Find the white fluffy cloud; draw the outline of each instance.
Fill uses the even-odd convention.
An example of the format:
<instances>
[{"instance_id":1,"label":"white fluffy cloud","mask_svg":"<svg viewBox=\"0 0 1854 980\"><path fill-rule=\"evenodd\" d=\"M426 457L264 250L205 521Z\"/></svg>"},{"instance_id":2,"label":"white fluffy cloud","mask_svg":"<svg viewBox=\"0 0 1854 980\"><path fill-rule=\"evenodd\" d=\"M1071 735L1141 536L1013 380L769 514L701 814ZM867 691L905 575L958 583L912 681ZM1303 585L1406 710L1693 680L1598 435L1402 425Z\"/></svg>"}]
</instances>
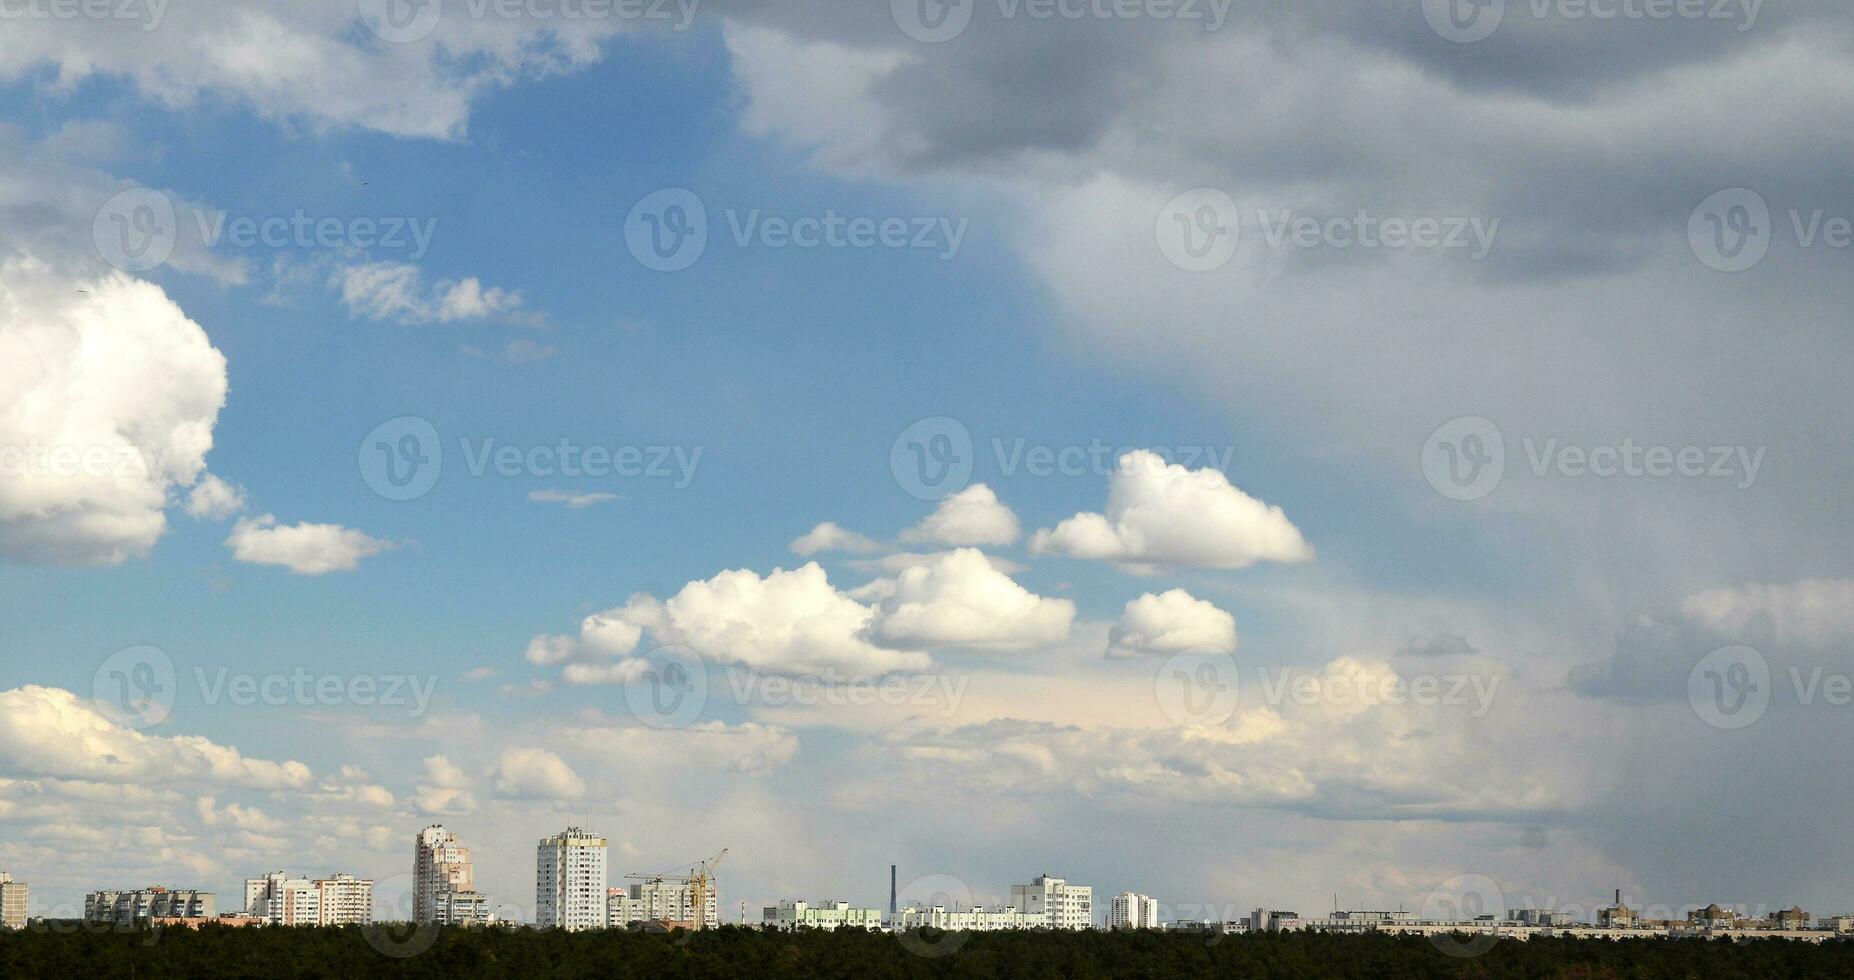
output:
<instances>
[{"instance_id":1,"label":"white fluffy cloud","mask_svg":"<svg viewBox=\"0 0 1854 980\"><path fill-rule=\"evenodd\" d=\"M1232 615L1207 601L1195 598L1183 589L1174 588L1163 593L1146 593L1126 603L1121 618L1109 634L1109 653L1118 655L1170 654L1194 648L1233 651L1237 645L1236 623Z\"/></svg>"},{"instance_id":2,"label":"white fluffy cloud","mask_svg":"<svg viewBox=\"0 0 1854 980\"><path fill-rule=\"evenodd\" d=\"M690 582L674 596L660 602L649 596L635 597L627 608L628 621L649 629L655 642L689 647L704 658L770 670L810 674L834 670L861 673L880 673L924 668L931 662L925 654L878 647L864 636L875 611L834 589L821 566L813 562L792 570L775 569L763 578L750 570L727 570L706 581Z\"/></svg>"},{"instance_id":3,"label":"white fluffy cloud","mask_svg":"<svg viewBox=\"0 0 1854 980\"><path fill-rule=\"evenodd\" d=\"M246 504L242 489L231 485L211 474L206 474L193 488L189 495L186 510L190 516L205 520L216 520L228 517L243 510Z\"/></svg>"},{"instance_id":4,"label":"white fluffy cloud","mask_svg":"<svg viewBox=\"0 0 1854 980\"><path fill-rule=\"evenodd\" d=\"M1031 551L1113 561L1139 569L1174 565L1238 570L1260 561L1295 562L1310 560L1314 551L1279 507L1263 503L1233 486L1222 472L1212 469L1190 470L1143 449L1124 454L1110 480L1106 513L1080 513L1032 536Z\"/></svg>"},{"instance_id":5,"label":"white fluffy cloud","mask_svg":"<svg viewBox=\"0 0 1854 980\"><path fill-rule=\"evenodd\" d=\"M466 772L443 755L434 755L423 759L423 776L418 782L412 801L420 812L427 814L456 814L473 812L478 806L472 791L475 782Z\"/></svg>"},{"instance_id":6,"label":"white fluffy cloud","mask_svg":"<svg viewBox=\"0 0 1854 980\"><path fill-rule=\"evenodd\" d=\"M1016 516L987 485L980 483L968 487L940 501L934 512L914 527L902 532L901 540L908 543L929 542L957 547L1009 545L1017 540L1020 530Z\"/></svg>"},{"instance_id":7,"label":"white fluffy cloud","mask_svg":"<svg viewBox=\"0 0 1854 980\"><path fill-rule=\"evenodd\" d=\"M586 784L559 756L544 749L529 747L512 747L504 750L500 756L493 775L493 788L498 797L510 799L541 800L574 800L585 796Z\"/></svg>"},{"instance_id":8,"label":"white fluffy cloud","mask_svg":"<svg viewBox=\"0 0 1854 980\"><path fill-rule=\"evenodd\" d=\"M372 537L362 532L333 524L300 523L282 526L271 513L237 521L225 543L237 561L282 566L300 575L319 575L334 571L348 571L357 567L361 559L393 547L393 542Z\"/></svg>"},{"instance_id":9,"label":"white fluffy cloud","mask_svg":"<svg viewBox=\"0 0 1854 980\"><path fill-rule=\"evenodd\" d=\"M426 287L420 267L406 262L380 261L339 267L329 279L351 316L412 325L510 317L522 309L521 292L483 286L476 277L439 281Z\"/></svg>"},{"instance_id":10,"label":"white fluffy cloud","mask_svg":"<svg viewBox=\"0 0 1854 980\"><path fill-rule=\"evenodd\" d=\"M220 745L198 736L152 736L119 725L67 690L29 685L0 693L0 766L10 773L123 783L158 784L177 780L270 790L298 789L310 786L312 775L308 767L298 762L276 762L244 757L236 748Z\"/></svg>"},{"instance_id":11,"label":"white fluffy cloud","mask_svg":"<svg viewBox=\"0 0 1854 980\"><path fill-rule=\"evenodd\" d=\"M224 357L158 286L115 273L95 280L75 280L31 259L8 259L0 249L0 554L31 561L63 563L114 563L146 554L164 532L169 489L191 485L203 470L227 387Z\"/></svg>"},{"instance_id":12,"label":"white fluffy cloud","mask_svg":"<svg viewBox=\"0 0 1854 980\"><path fill-rule=\"evenodd\" d=\"M882 548L880 542L866 536L846 530L833 522L826 521L820 523L804 535L792 541L789 546L792 552L801 557L808 557L815 554L836 551L858 553L868 553Z\"/></svg>"},{"instance_id":13,"label":"white fluffy cloud","mask_svg":"<svg viewBox=\"0 0 1854 980\"><path fill-rule=\"evenodd\" d=\"M1036 596L994 567L979 550L967 548L940 555L931 562L902 570L893 580L878 581L870 591L880 596L872 632L883 643L899 646L958 646L1011 649L1058 642L1067 636L1077 609L1072 601Z\"/></svg>"}]
</instances>

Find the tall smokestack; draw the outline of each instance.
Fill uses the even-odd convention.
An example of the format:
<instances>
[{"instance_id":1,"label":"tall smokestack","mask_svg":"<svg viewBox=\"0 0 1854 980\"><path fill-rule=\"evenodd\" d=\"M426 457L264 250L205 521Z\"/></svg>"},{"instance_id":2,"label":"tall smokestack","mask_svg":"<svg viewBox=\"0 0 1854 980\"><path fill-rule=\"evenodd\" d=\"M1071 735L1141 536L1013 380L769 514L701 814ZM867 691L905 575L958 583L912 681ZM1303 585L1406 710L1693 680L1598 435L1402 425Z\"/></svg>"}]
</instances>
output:
<instances>
[{"instance_id":1,"label":"tall smokestack","mask_svg":"<svg viewBox=\"0 0 1854 980\"><path fill-rule=\"evenodd\" d=\"M897 890L896 883L897 879L896 870L896 865L891 864L891 890L889 912L892 919L897 913Z\"/></svg>"}]
</instances>

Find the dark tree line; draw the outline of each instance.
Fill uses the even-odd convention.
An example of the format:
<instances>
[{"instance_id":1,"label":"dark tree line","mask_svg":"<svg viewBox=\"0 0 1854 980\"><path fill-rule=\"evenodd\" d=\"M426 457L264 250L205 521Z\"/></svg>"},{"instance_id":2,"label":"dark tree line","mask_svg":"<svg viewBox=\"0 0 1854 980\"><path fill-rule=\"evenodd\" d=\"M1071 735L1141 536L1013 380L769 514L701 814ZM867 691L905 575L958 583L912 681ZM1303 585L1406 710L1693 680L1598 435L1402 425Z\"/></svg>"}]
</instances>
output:
<instances>
[{"instance_id":1,"label":"dark tree line","mask_svg":"<svg viewBox=\"0 0 1854 980\"><path fill-rule=\"evenodd\" d=\"M167 929L157 934L90 930L67 924L0 934L0 978L345 978L371 977L492 978L565 977L746 980L763 977L822 978L1135 978L1208 977L1277 978L1612 978L1854 978L1854 943L1730 942L1687 940L1506 940L1473 957L1450 955L1424 937L1290 933L1219 937L1175 933L1033 932L892 935L849 931L781 933L730 927L701 933L547 932L527 929L249 928Z\"/></svg>"}]
</instances>

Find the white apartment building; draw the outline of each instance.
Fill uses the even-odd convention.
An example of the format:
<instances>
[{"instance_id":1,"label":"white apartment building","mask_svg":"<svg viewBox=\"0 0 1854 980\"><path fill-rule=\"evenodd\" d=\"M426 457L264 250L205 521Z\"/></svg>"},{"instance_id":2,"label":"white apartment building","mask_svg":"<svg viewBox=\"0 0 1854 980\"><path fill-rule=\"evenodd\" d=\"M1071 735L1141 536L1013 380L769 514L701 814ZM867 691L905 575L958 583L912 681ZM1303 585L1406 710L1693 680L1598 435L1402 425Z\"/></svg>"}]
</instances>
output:
<instances>
[{"instance_id":1,"label":"white apartment building","mask_svg":"<svg viewBox=\"0 0 1854 980\"><path fill-rule=\"evenodd\" d=\"M457 837L439 824L421 830L415 839L413 918L415 923L468 924L487 922L490 914L488 897L476 891L469 849L460 844Z\"/></svg>"},{"instance_id":2,"label":"white apartment building","mask_svg":"<svg viewBox=\"0 0 1854 980\"><path fill-rule=\"evenodd\" d=\"M570 826L564 832L539 841L537 849L536 898L536 922L538 927L574 930L602 928L607 925L607 842L605 838Z\"/></svg>"},{"instance_id":3,"label":"white apartment building","mask_svg":"<svg viewBox=\"0 0 1854 980\"><path fill-rule=\"evenodd\" d=\"M911 931L923 928L931 928L944 931L986 931L1043 927L1046 919L1041 915L1031 917L1016 907L1004 906L989 908L981 906L963 910L936 905L928 907L909 906L898 909L891 925L895 931Z\"/></svg>"},{"instance_id":4,"label":"white apartment building","mask_svg":"<svg viewBox=\"0 0 1854 980\"><path fill-rule=\"evenodd\" d=\"M132 927L143 925L151 918L211 918L215 916L215 897L213 893L195 890L171 890L158 886L143 889L122 891L106 890L89 893L86 897L84 918L87 923Z\"/></svg>"},{"instance_id":5,"label":"white apartment building","mask_svg":"<svg viewBox=\"0 0 1854 980\"><path fill-rule=\"evenodd\" d=\"M688 882L668 879L653 879L630 885L626 894L608 899L609 923L615 927L646 921L695 922L692 888ZM718 879L711 877L707 883L703 907L703 928L719 928L718 910L720 906Z\"/></svg>"},{"instance_id":6,"label":"white apartment building","mask_svg":"<svg viewBox=\"0 0 1854 980\"><path fill-rule=\"evenodd\" d=\"M811 928L834 930L840 927L879 930L883 925L882 910L875 908L855 908L845 901L829 901L813 904L800 900L782 900L778 905L763 907L762 926L782 929Z\"/></svg>"},{"instance_id":7,"label":"white apartment building","mask_svg":"<svg viewBox=\"0 0 1854 980\"><path fill-rule=\"evenodd\" d=\"M248 915L263 919L267 925L302 926L321 925L320 891L312 880L305 878L294 878L279 870L263 877L246 879L244 912Z\"/></svg>"},{"instance_id":8,"label":"white apartment building","mask_svg":"<svg viewBox=\"0 0 1854 980\"><path fill-rule=\"evenodd\" d=\"M10 873L0 871L0 929L12 929L16 930L25 928L28 911L28 887L26 883L15 881Z\"/></svg>"},{"instance_id":9,"label":"white apartment building","mask_svg":"<svg viewBox=\"0 0 1854 980\"><path fill-rule=\"evenodd\" d=\"M282 870L262 877L245 879L245 912L271 925L304 926L330 926L368 924L372 919L372 881L345 874L337 874L325 879L292 878Z\"/></svg>"},{"instance_id":10,"label":"white apartment building","mask_svg":"<svg viewBox=\"0 0 1854 980\"><path fill-rule=\"evenodd\" d=\"M1087 929L1093 926L1092 903L1092 890L1090 886L1069 884L1065 879L1052 877L1045 874L1037 877L1030 885L1012 885L1012 903L1033 925L1054 929Z\"/></svg>"},{"instance_id":11,"label":"white apartment building","mask_svg":"<svg viewBox=\"0 0 1854 980\"><path fill-rule=\"evenodd\" d=\"M1125 891L1114 896L1111 901L1106 923L1109 929L1159 929L1159 906L1157 900L1150 896L1129 891Z\"/></svg>"}]
</instances>

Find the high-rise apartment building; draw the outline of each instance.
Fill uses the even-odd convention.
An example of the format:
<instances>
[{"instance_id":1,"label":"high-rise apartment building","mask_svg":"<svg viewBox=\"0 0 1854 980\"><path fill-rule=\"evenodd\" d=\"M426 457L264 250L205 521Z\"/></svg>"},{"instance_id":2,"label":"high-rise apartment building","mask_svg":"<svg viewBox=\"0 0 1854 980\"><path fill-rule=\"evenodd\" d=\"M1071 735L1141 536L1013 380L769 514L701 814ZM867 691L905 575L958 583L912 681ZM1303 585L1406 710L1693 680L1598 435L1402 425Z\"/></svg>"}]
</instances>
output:
<instances>
[{"instance_id":1,"label":"high-rise apartment building","mask_svg":"<svg viewBox=\"0 0 1854 980\"><path fill-rule=\"evenodd\" d=\"M15 881L10 873L0 871L0 928L17 930L25 928L28 908L28 887L26 883Z\"/></svg>"},{"instance_id":2,"label":"high-rise apartment building","mask_svg":"<svg viewBox=\"0 0 1854 980\"><path fill-rule=\"evenodd\" d=\"M415 851L412 919L415 923L470 924L487 922L490 915L488 897L476 891L469 849L461 845L455 835L438 824L421 830L415 840Z\"/></svg>"},{"instance_id":3,"label":"high-rise apartment building","mask_svg":"<svg viewBox=\"0 0 1854 980\"><path fill-rule=\"evenodd\" d=\"M602 928L607 925L607 842L605 838L570 826L564 832L539 841L537 850L536 893L536 923L539 927L572 930Z\"/></svg>"},{"instance_id":4,"label":"high-rise apartment building","mask_svg":"<svg viewBox=\"0 0 1854 980\"><path fill-rule=\"evenodd\" d=\"M1127 891L1112 897L1106 923L1110 929L1157 929L1159 925L1159 909L1157 900L1144 894Z\"/></svg>"},{"instance_id":5,"label":"high-rise apartment building","mask_svg":"<svg viewBox=\"0 0 1854 980\"><path fill-rule=\"evenodd\" d=\"M1070 884L1063 879L1041 874L1030 885L1012 885L1013 905L1035 923L1051 929L1087 929L1092 927L1092 888L1088 886Z\"/></svg>"},{"instance_id":6,"label":"high-rise apartment building","mask_svg":"<svg viewBox=\"0 0 1854 980\"><path fill-rule=\"evenodd\" d=\"M266 924L315 926L367 924L372 920L372 881L340 873L325 879L291 878L282 870L263 877L245 880L246 914L265 920Z\"/></svg>"}]
</instances>

